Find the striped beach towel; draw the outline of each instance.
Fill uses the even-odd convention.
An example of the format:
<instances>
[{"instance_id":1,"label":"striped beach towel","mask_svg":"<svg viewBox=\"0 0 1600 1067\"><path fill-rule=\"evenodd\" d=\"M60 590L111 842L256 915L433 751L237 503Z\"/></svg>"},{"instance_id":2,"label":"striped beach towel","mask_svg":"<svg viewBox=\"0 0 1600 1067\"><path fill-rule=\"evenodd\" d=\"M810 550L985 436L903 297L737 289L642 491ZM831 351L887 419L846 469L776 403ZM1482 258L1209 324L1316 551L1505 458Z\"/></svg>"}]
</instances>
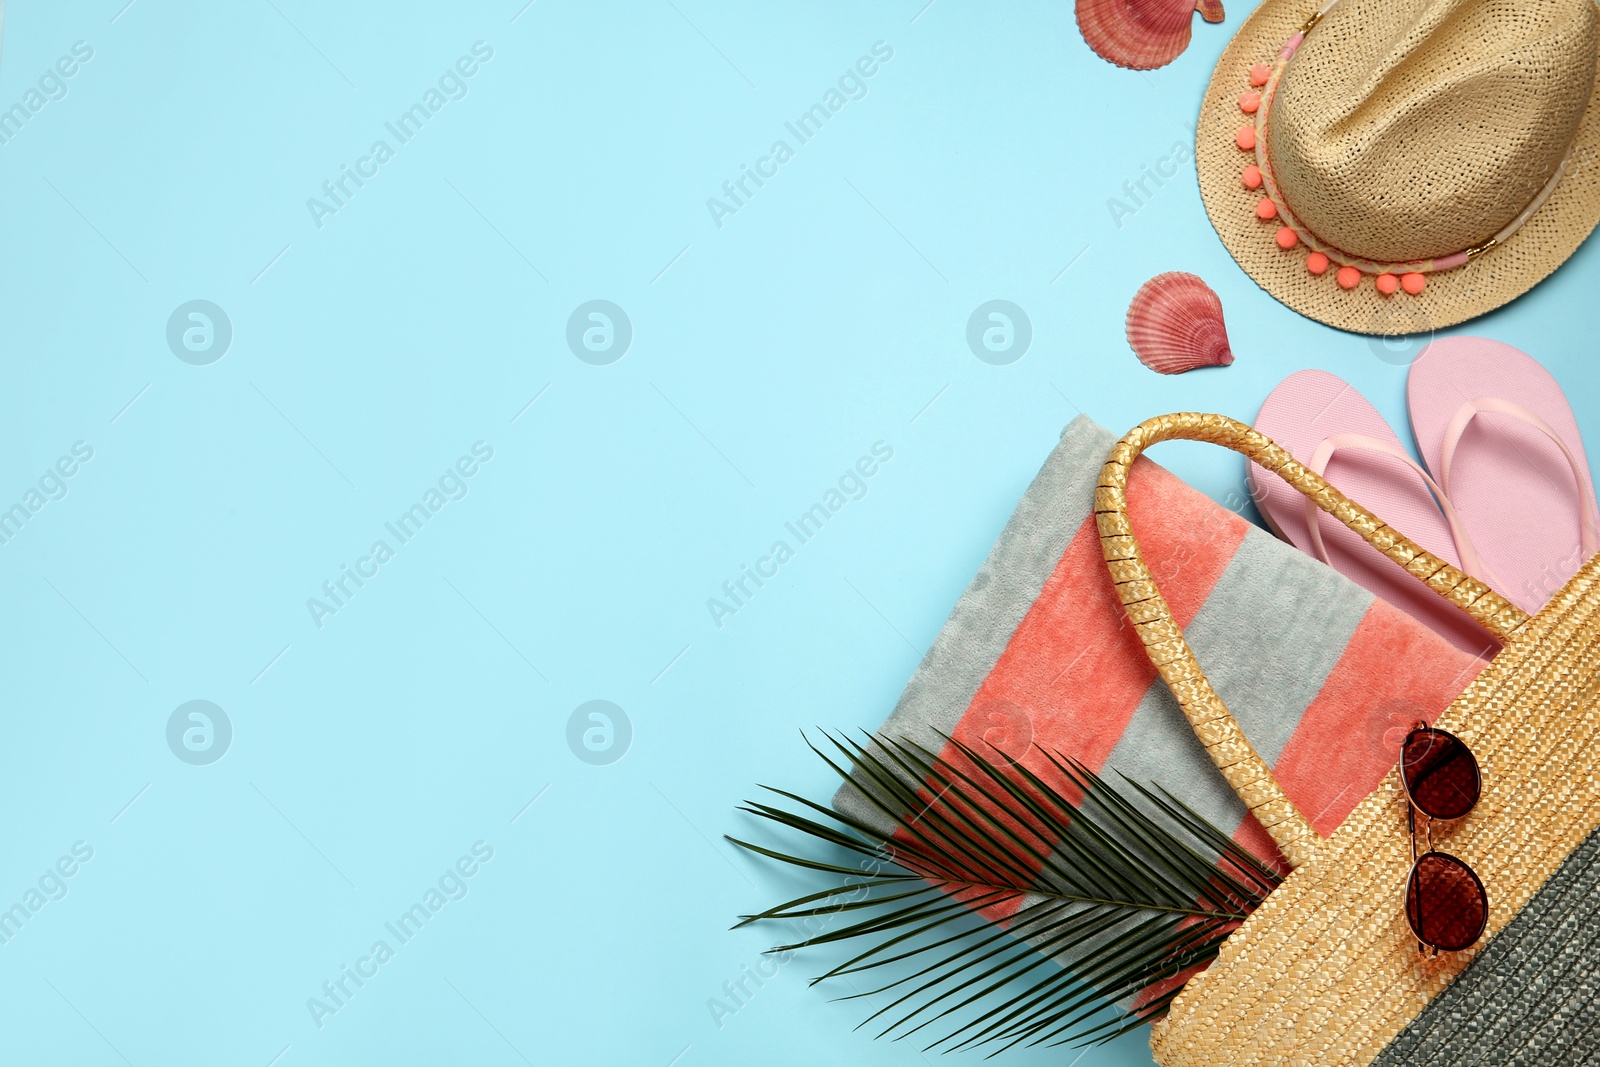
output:
<instances>
[{"instance_id":1,"label":"striped beach towel","mask_svg":"<svg viewBox=\"0 0 1600 1067\"><path fill-rule=\"evenodd\" d=\"M1104 564L1093 509L1094 489L1115 435L1080 415L1066 429L878 733L885 738L906 738L953 759L944 734L984 752L996 748L1050 782L1061 778L1034 745L1172 792L1265 861L1282 867L1274 846L1212 765L1130 627ZM1214 686L1289 796L1322 834L1329 834L1397 761L1400 740L1417 719L1434 719L1486 662L1458 649L1391 605L1213 501L1147 459L1139 459L1129 479L1129 508L1146 561ZM838 811L889 831L885 818L848 783L834 799ZM983 914L1002 922L1022 901Z\"/></svg>"}]
</instances>

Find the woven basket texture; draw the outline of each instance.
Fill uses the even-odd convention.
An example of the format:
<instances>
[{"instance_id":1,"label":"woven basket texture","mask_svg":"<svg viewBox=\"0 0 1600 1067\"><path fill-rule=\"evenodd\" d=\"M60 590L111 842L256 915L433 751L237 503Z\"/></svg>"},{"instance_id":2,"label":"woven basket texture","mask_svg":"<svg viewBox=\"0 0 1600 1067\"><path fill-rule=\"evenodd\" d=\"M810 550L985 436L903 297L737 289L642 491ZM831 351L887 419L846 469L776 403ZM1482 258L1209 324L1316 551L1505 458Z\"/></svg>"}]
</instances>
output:
<instances>
[{"instance_id":1,"label":"woven basket texture","mask_svg":"<svg viewBox=\"0 0 1600 1067\"><path fill-rule=\"evenodd\" d=\"M1152 1028L1152 1048L1163 1067L1264 1064L1370 1065L1414 1025L1439 1029L1420 1015L1482 953L1496 952L1496 941L1600 824L1600 555L1589 561L1541 612L1530 618L1483 585L1421 550L1247 426L1219 415L1179 414L1149 420L1121 439L1103 469L1097 507L1103 551L1133 623L1213 759L1247 804L1269 813L1264 823L1296 870L1227 941L1217 961L1187 983L1167 1016ZM1420 953L1403 914L1403 889L1412 860L1405 798L1396 773L1391 773L1327 840L1320 839L1281 794L1205 678L1144 567L1122 497L1128 466L1149 444L1177 438L1210 441L1237 450L1283 478L1505 641L1501 651L1435 723L1465 740L1479 760L1485 789L1477 806L1436 843L1477 870L1489 894L1490 916L1485 938L1473 949L1428 959ZM1493 996L1512 1004L1536 999L1549 974L1510 949L1478 971L1492 977ZM1576 914L1558 878L1531 914ZM1409 1046L1403 1041L1384 1063L1457 1062L1451 1059L1397 1059ZM1510 1051L1536 1052L1515 1040L1531 1012L1520 1030L1506 1024ZM1590 956L1574 972L1588 983L1597 966ZM1584 922L1597 924L1592 907L1580 910ZM1471 995L1473 977L1457 997Z\"/></svg>"}]
</instances>

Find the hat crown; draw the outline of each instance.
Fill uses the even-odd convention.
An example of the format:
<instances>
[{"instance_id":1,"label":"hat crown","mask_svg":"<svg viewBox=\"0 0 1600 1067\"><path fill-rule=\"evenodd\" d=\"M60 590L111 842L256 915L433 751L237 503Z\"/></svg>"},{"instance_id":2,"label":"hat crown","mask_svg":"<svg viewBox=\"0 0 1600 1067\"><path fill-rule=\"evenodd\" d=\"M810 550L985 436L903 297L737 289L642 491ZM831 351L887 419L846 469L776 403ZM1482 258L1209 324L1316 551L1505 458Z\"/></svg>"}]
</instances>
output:
<instances>
[{"instance_id":1,"label":"hat crown","mask_svg":"<svg viewBox=\"0 0 1600 1067\"><path fill-rule=\"evenodd\" d=\"M1442 256L1480 245L1516 218L1544 188L1568 154L1593 89L1599 35L1596 0L1341 0L1310 32L1282 76L1268 121L1268 151L1283 199L1308 229L1336 249L1366 259L1396 263Z\"/></svg>"}]
</instances>

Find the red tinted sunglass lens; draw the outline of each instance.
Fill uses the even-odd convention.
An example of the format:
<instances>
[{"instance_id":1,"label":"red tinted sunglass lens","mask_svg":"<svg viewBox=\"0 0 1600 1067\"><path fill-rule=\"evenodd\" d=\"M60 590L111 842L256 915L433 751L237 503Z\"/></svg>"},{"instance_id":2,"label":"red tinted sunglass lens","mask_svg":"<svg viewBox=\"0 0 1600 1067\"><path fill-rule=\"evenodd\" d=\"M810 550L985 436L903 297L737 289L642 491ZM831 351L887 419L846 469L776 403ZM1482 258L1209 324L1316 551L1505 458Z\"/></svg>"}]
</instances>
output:
<instances>
[{"instance_id":1,"label":"red tinted sunglass lens","mask_svg":"<svg viewBox=\"0 0 1600 1067\"><path fill-rule=\"evenodd\" d=\"M1431 818L1446 820L1464 816L1478 801L1481 788L1480 772L1475 757L1460 739L1444 731L1420 726L1408 734L1402 745L1401 772L1407 792L1416 807Z\"/></svg>"},{"instance_id":2,"label":"red tinted sunglass lens","mask_svg":"<svg viewBox=\"0 0 1600 1067\"><path fill-rule=\"evenodd\" d=\"M1460 951L1473 945L1483 933L1487 920L1487 897L1482 883L1467 865L1455 857L1440 852L1427 852L1416 862L1408 881L1406 900L1407 918L1413 932L1420 941L1444 951Z\"/></svg>"}]
</instances>

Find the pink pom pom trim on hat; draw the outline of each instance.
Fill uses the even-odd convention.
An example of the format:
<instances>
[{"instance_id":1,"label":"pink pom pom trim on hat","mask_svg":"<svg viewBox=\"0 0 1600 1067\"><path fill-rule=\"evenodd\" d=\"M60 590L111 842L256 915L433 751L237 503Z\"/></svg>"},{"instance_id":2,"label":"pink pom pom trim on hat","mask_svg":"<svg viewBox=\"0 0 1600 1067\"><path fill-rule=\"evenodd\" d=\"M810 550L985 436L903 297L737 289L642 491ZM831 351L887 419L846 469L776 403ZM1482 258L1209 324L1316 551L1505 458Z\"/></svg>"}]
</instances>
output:
<instances>
[{"instance_id":1,"label":"pink pom pom trim on hat","mask_svg":"<svg viewBox=\"0 0 1600 1067\"><path fill-rule=\"evenodd\" d=\"M1339 265L1335 280L1346 290L1355 289L1363 274L1375 275L1378 291L1387 297L1401 290L1414 297L1425 291L1427 274L1459 268L1512 236L1545 202L1558 185L1570 161L1570 150L1542 189L1520 214L1492 237L1474 247L1431 259L1401 262L1382 262L1351 255L1325 242L1309 230L1288 205L1274 176L1269 156L1269 112L1285 70L1310 31L1340 0L1326 0L1322 7L1284 43L1274 64L1256 63L1250 68L1248 81L1253 88L1239 96L1238 105L1243 112L1254 115L1254 125L1239 128L1234 141L1240 150L1254 153L1256 163L1245 168L1243 179L1246 188L1264 193L1254 211L1259 220L1282 220L1274 238L1281 249L1290 250L1303 244L1311 250L1305 264L1312 275L1324 274L1331 263Z\"/></svg>"}]
</instances>

